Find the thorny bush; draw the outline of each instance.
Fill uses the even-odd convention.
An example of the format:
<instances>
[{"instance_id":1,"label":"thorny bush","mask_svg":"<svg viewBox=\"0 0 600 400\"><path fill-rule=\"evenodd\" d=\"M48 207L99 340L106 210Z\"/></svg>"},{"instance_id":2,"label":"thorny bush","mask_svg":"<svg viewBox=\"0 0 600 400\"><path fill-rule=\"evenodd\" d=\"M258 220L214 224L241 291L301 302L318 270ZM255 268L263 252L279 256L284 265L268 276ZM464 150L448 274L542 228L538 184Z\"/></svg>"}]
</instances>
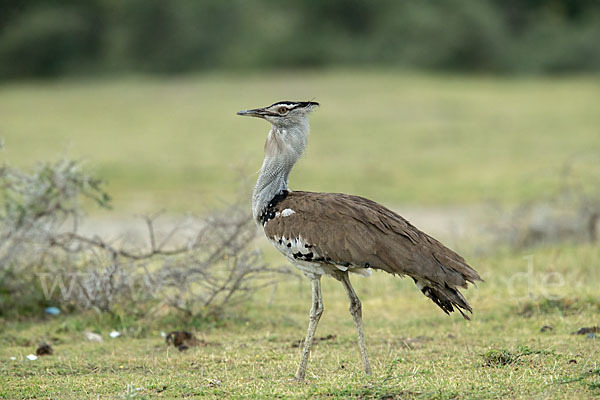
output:
<instances>
[{"instance_id":1,"label":"thorny bush","mask_svg":"<svg viewBox=\"0 0 600 400\"><path fill-rule=\"evenodd\" d=\"M600 154L594 153L574 155L566 161L559 177L557 190L544 198L519 205L511 210L499 210L495 213L499 218L494 217L493 222L489 225L495 239L494 247L505 243L517 250L543 244L562 242L584 242L597 243L600 224Z\"/></svg>"},{"instance_id":2,"label":"thorny bush","mask_svg":"<svg viewBox=\"0 0 600 400\"><path fill-rule=\"evenodd\" d=\"M155 312L173 307L189 315L219 314L228 306L245 299L260 288L272 284L289 269L268 266L253 245L257 230L246 207L237 202L200 218L189 217L165 231L156 226L158 215L143 218L146 224L145 243L121 240L108 241L98 236L87 236L81 233L80 225L84 217L83 206L90 201L102 207L109 207L110 198L102 188L102 182L87 173L79 161L61 160L57 162L39 164L31 174L9 166L0 168L0 195L2 200L0 216L0 316L7 313L13 316L38 312L45 305L58 305L67 310L95 309L104 312L113 312L118 309L139 313Z\"/></svg>"}]
</instances>

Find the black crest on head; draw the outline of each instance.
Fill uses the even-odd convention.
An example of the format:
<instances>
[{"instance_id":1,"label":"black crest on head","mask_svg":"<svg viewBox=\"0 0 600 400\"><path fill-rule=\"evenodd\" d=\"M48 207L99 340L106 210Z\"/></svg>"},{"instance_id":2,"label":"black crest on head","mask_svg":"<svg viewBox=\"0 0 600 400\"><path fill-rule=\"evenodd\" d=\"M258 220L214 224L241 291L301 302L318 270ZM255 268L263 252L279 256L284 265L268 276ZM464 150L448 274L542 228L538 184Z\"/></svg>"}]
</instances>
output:
<instances>
[{"instance_id":1,"label":"black crest on head","mask_svg":"<svg viewBox=\"0 0 600 400\"><path fill-rule=\"evenodd\" d=\"M266 108L269 108L278 105L284 105L291 109L300 108L305 108L311 106L319 106L318 102L309 101L301 102L293 101L289 101L285 100L287 101L280 101L275 103L268 107Z\"/></svg>"}]
</instances>

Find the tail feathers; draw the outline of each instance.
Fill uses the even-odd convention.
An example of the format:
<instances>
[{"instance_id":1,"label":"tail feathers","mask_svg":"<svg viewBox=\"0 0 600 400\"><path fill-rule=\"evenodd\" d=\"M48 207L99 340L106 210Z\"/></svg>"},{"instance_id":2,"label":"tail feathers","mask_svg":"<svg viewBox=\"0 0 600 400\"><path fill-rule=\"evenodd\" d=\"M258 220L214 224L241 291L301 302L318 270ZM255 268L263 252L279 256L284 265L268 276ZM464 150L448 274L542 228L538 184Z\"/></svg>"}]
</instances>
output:
<instances>
[{"instance_id":1,"label":"tail feathers","mask_svg":"<svg viewBox=\"0 0 600 400\"><path fill-rule=\"evenodd\" d=\"M444 286L434 285L428 286L413 278L416 284L425 296L429 298L448 315L456 310L458 310L465 319L470 320L470 317L463 312L463 310L472 313L472 309L462 294L456 289L449 287L446 283Z\"/></svg>"}]
</instances>

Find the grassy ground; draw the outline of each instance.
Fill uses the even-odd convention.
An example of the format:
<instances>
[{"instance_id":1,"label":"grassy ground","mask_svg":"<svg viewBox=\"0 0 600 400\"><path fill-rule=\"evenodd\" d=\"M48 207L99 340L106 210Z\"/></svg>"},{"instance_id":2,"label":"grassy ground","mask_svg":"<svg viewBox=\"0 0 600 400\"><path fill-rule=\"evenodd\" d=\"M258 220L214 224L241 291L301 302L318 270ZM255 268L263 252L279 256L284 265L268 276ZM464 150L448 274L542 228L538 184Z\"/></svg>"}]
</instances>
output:
<instances>
[{"instance_id":1,"label":"grassy ground","mask_svg":"<svg viewBox=\"0 0 600 400\"><path fill-rule=\"evenodd\" d=\"M409 75L383 71L334 71L314 73L237 76L218 75L162 80L135 78L111 81L11 84L0 87L0 135L7 147L1 158L22 167L63 152L85 158L109 184L109 191L115 195L116 213L140 213L159 209L200 211L220 198L231 198L238 185L238 174L252 177L262 160L262 143L268 127L264 122L234 116L237 110L289 98L316 99L323 104L313 117L309 152L290 178L294 189L341 191L365 195L390 205L449 206L479 204L490 199L509 204L538 198L558 185L557 174L568 157L592 152L600 146L597 78L525 79ZM250 303L237 306L221 320L185 320L171 314L134 317L126 311L114 315L81 314L20 321L0 321L0 398L191 398L292 397L371 398L600 398L599 339L570 334L581 327L599 325L600 251L593 245L559 245L516 254L502 250L479 257L467 241L457 246L487 281L466 293L476 311L471 322L445 315L416 289L411 281L379 273L370 278L352 278L363 303L367 339L374 375L366 378L361 372L355 333L342 287L330 278L324 281L325 312L316 336L336 335L315 345L306 383L291 382L300 354L292 345L304 336L310 303L310 285L306 280L282 282L276 289L259 292ZM160 331L190 329L209 344L181 353L165 346ZM24 358L45 340L54 346L54 355L31 361ZM88 330L100 332L106 340L102 343L85 342L82 334ZM124 336L111 340L107 334L117 328ZM268 260L282 261L271 252ZM541 333L544 324L554 328ZM532 266L524 256L533 256Z\"/></svg>"},{"instance_id":2,"label":"grassy ground","mask_svg":"<svg viewBox=\"0 0 600 400\"><path fill-rule=\"evenodd\" d=\"M16 165L26 165L64 153L85 158L108 181L119 211L147 212L166 207L171 210L199 211L217 198L230 198L241 172L252 180L262 161L262 146L269 126L264 122L235 116L237 110L270 104L279 99L316 99L323 104L313 117L309 153L293 172L292 186L308 190L341 191L365 195L388 204L411 204L428 205L478 203L486 198L508 203L534 198L556 186L556 175L568 157L600 148L598 100L600 93L598 77L520 79L399 74L391 71L354 71L334 70L325 72L256 74L246 76L211 75L177 79L134 79L4 85L0 87L0 138L4 139L6 150L1 157Z\"/></svg>"},{"instance_id":3,"label":"grassy ground","mask_svg":"<svg viewBox=\"0 0 600 400\"><path fill-rule=\"evenodd\" d=\"M379 273L370 278L353 278L362 300L367 342L374 371L370 378L362 375L353 323L349 314L343 289L332 279L324 280L325 311L316 336L336 335L333 339L320 342L314 347L306 384L290 381L297 365L300 351L291 345L303 337L310 303L309 283L304 281L282 283L273 294L270 290L258 294L252 303L240 306L227 319L214 323L176 321L171 317L133 319L126 314L115 317L90 315L64 316L49 320L2 324L0 339L0 398L121 398L134 395L138 398L259 397L398 398L590 398L600 396L599 339L571 334L582 327L597 325L600 302L597 296L599 254L596 246L563 246L559 248L541 248L534 251L530 277L526 277L529 263L521 255L499 254L493 257L473 260L487 281L467 293L475 311L471 322L456 316L447 317L416 290L411 282ZM175 328L191 329L208 344L181 353L166 345L159 332ZM53 343L55 354L30 361L23 359L42 341ZM88 343L83 338L84 330L94 330L104 335L105 343ZM125 332L121 338L109 339L107 335L113 328ZM552 331L540 332L543 325L552 326Z\"/></svg>"}]
</instances>

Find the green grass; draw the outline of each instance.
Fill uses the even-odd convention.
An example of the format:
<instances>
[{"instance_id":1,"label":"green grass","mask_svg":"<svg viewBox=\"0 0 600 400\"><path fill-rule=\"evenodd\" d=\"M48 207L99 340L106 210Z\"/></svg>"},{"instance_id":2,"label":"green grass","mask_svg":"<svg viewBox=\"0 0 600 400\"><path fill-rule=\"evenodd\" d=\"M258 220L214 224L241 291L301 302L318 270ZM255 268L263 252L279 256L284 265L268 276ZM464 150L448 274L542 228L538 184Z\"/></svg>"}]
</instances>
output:
<instances>
[{"instance_id":1,"label":"green grass","mask_svg":"<svg viewBox=\"0 0 600 400\"><path fill-rule=\"evenodd\" d=\"M252 180L261 163L263 142L269 128L266 122L235 116L239 109L270 104L279 99L317 99L323 106L313 115L309 151L290 177L292 187L306 190L351 192L393 205L406 204L428 205L477 203L489 199L509 203L537 198L557 185L556 177L568 157L592 151L600 147L598 100L600 87L597 77L520 79L407 74L384 70L332 70L319 72L255 74L247 76L218 74L166 79L133 78L110 81L74 81L27 84L6 84L0 88L0 136L7 146L2 158L22 167L64 153L85 159L107 181L117 209L145 213L159 208L200 211L218 199L233 197L240 173Z\"/></svg>"},{"instance_id":2,"label":"green grass","mask_svg":"<svg viewBox=\"0 0 600 400\"><path fill-rule=\"evenodd\" d=\"M537 249L534 253L532 281L519 274L510 288L511 277L527 270L527 262L522 256L505 253L473 261L486 279L479 288L466 291L475 311L472 321L465 321L458 315L446 316L415 289L411 281L379 273L370 278L352 278L362 300L367 342L374 373L370 378L362 374L354 328L342 287L333 279L325 279L323 287L325 310L316 336L337 335L334 339L321 342L314 346L306 383L290 382L299 359L299 350L291 345L304 336L310 303L310 284L304 280L281 283L273 297L270 289L259 293L251 303L239 306L219 322L177 320L173 315L134 319L127 315L68 315L42 321L4 322L0 329L0 398L122 398L135 394L137 398L188 398L205 397L306 398L487 398L567 398L580 399L600 396L600 372L598 368L600 339L571 334L581 327L597 325L600 305L597 293L600 277L597 271L600 255L596 246L579 245ZM166 345L159 331L188 328L210 344L181 353ZM33 361L23 359L42 341L53 343L55 354ZM86 329L104 334L105 342L100 344L85 342L82 335ZM562 285L551 279L542 284L548 273L559 273L564 280ZM124 332L124 337L109 339L108 334L113 328ZM553 331L540 332L543 325L552 325Z\"/></svg>"}]
</instances>

